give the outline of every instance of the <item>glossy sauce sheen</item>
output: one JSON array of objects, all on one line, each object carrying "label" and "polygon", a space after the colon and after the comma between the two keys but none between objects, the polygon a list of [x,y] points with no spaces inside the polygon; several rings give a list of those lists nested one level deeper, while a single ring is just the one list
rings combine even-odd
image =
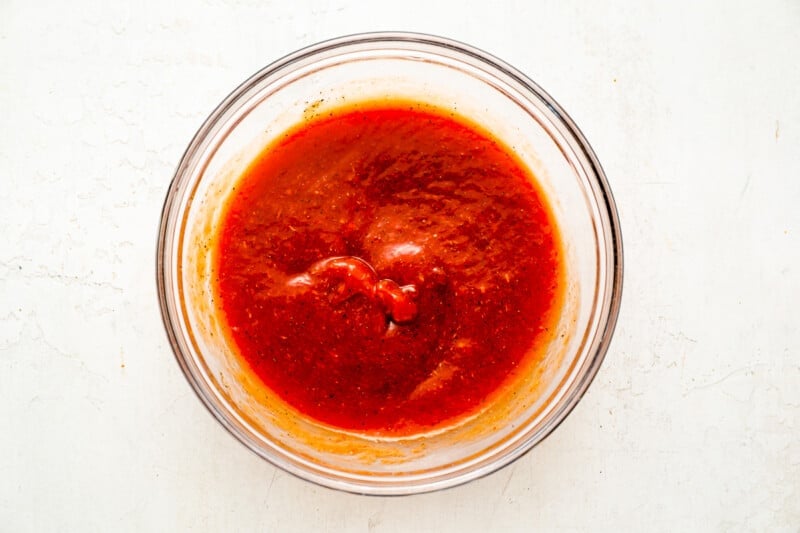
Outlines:
[{"label": "glossy sauce sheen", "polygon": [[549,208],[533,177],[509,150],[474,125],[433,108],[389,102],[342,109],[299,125],[266,149],[242,175],[229,202],[219,234],[217,254],[217,292],[235,344],[262,382],[295,409],[320,422],[351,430],[402,432],[435,427],[476,411],[548,339],[563,287],[561,248]]}]

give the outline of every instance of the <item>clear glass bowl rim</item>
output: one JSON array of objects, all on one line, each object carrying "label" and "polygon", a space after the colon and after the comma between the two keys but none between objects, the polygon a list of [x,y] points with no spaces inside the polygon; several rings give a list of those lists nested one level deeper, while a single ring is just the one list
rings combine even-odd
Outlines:
[{"label": "clear glass bowl rim", "polygon": [[[264,67],[234,89],[209,115],[195,134],[181,158],[167,191],[160,219],[156,255],[156,280],[162,321],[174,355],[185,377],[200,400],[223,427],[246,447],[275,466],[300,478],[326,487],[359,494],[376,495],[405,495],[435,491],[459,485],[488,475],[514,462],[553,432],[581,400],[599,370],[608,349],[618,318],[622,296],[623,262],[622,236],[616,204],[602,166],[587,140],[575,123],[556,101],[537,84],[515,68],[490,54],[472,46],[452,39],[422,33],[402,32],[371,32],[348,35],[319,42],[293,52]],[[168,302],[164,254],[167,247],[168,223],[182,181],[188,179],[185,172],[189,162],[219,125],[226,113],[250,89],[265,79],[316,55],[352,45],[385,45],[394,42],[409,46],[417,45],[445,49],[450,53],[462,54],[500,72],[524,88],[528,96],[537,99],[546,105],[567,140],[584,161],[584,170],[589,178],[598,203],[603,232],[607,238],[606,250],[610,265],[607,272],[605,298],[600,304],[600,326],[595,334],[596,348],[585,370],[569,387],[569,391],[546,424],[508,453],[487,464],[482,464],[443,479],[403,486],[367,485],[346,480],[336,480],[286,464],[254,444],[238,431],[214,401],[207,395],[186,361],[187,354],[182,353]]]}]

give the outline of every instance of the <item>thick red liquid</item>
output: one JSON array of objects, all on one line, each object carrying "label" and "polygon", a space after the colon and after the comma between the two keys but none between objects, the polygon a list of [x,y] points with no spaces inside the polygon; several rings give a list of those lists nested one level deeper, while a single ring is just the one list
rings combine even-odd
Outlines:
[{"label": "thick red liquid", "polygon": [[262,382],[295,409],[321,422],[346,429],[392,431],[435,426],[475,411],[533,354],[538,343],[548,340],[563,288],[561,247],[548,204],[529,172],[508,149],[475,126],[441,112],[402,103],[377,104],[345,109],[296,127],[262,153],[240,178],[228,206],[218,238],[217,290],[235,345]]}]

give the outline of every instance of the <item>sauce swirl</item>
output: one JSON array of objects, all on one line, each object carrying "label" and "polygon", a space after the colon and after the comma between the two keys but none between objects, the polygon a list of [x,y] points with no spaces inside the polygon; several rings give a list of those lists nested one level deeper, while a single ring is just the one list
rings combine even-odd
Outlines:
[{"label": "sauce swirl", "polygon": [[377,102],[338,110],[295,127],[263,151],[241,176],[227,206],[217,239],[216,291],[233,340],[241,355],[267,387],[300,412],[323,423],[350,430],[396,432],[435,427],[476,411],[549,340],[563,290],[563,259],[556,225],[545,197],[530,172],[507,147],[477,126],[442,110],[401,102]]}]

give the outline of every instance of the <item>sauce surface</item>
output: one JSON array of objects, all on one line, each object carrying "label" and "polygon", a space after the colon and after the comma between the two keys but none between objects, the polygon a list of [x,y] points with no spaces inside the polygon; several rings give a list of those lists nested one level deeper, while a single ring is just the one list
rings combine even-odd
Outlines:
[{"label": "sauce surface", "polygon": [[474,412],[536,353],[535,347],[549,340],[563,289],[561,245],[550,209],[533,176],[506,147],[474,125],[447,112],[402,102],[378,102],[339,110],[299,125],[266,148],[241,176],[228,203],[218,235],[216,291],[231,335],[243,358],[267,387],[298,411],[325,424],[356,431],[402,432],[435,427]]}]

